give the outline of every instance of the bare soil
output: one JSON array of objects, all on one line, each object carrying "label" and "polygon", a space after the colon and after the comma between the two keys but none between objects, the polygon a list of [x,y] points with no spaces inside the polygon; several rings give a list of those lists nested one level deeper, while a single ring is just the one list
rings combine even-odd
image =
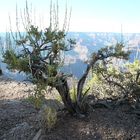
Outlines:
[{"label": "bare soil", "polygon": [[[5,77],[1,76],[0,79],[0,140],[58,140],[140,140],[140,116],[135,114],[130,106],[126,105],[122,105],[118,107],[113,109],[103,108],[95,108],[87,117],[83,118],[79,118],[70,116],[69,114],[64,111],[58,111],[58,119],[56,124],[54,128],[50,131],[47,132],[39,131],[43,129],[40,124],[40,110],[36,110],[33,105],[25,100],[33,91],[33,85],[29,83],[25,82],[20,82],[14,81]],[[54,102],[54,99],[50,100]]]}]

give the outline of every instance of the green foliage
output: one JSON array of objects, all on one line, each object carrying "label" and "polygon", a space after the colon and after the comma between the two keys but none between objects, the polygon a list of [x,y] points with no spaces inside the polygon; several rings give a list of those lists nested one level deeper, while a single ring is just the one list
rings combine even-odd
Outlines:
[{"label": "green foliage", "polygon": [[44,103],[45,99],[45,95],[47,91],[46,88],[46,84],[45,86],[42,82],[42,84],[38,83],[35,88],[35,91],[34,95],[30,95],[27,100],[33,104],[36,109],[40,109]]},{"label": "green foliage", "polygon": [[117,43],[116,45],[112,46],[107,46],[103,48],[99,49],[97,55],[96,52],[95,54],[94,52],[92,56],[94,60],[97,56],[98,54],[99,59],[101,60],[105,59],[104,60],[109,57],[110,58],[124,59],[128,60],[129,58],[129,56],[130,52],[128,51],[124,51],[124,47],[125,47],[123,43]]},{"label": "green foliage", "polygon": [[17,62],[17,58],[15,52],[12,50],[6,50],[6,51],[3,57],[4,57],[4,62],[8,64],[9,66],[9,68],[14,69],[16,68]]},{"label": "green foliage", "polygon": [[28,101],[33,104],[36,109],[40,109],[42,107],[43,103],[42,97],[39,97],[37,96],[32,95],[28,97],[27,100]]},{"label": "green foliage", "polygon": [[[23,50],[20,52],[14,52],[17,50],[10,49],[6,50],[3,56],[4,60],[4,62],[8,64],[10,70],[11,69],[16,69],[20,71],[23,71],[27,73],[31,73],[31,74],[35,84],[35,82],[43,81],[43,80],[47,81],[47,84],[55,85],[58,80],[58,79],[57,75],[60,68],[63,64],[63,61],[62,52],[65,51],[69,50],[75,43],[75,42],[71,40],[67,40],[65,37],[65,32],[63,31],[57,30],[53,30],[50,28],[45,29],[44,31],[40,30],[39,29],[39,28],[32,25],[31,25],[24,36],[23,36],[18,40],[16,40],[18,46],[22,46]],[[67,43],[69,42],[70,44]]]},{"label": "green foliage", "polygon": [[77,96],[76,97],[77,93],[76,88],[75,87],[70,90],[70,95],[73,102],[76,102]]},{"label": "green foliage", "polygon": [[42,114],[42,124],[44,129],[50,131],[53,127],[54,129],[55,124],[56,126],[57,118],[57,112],[55,108],[51,107],[45,107]]},{"label": "green foliage", "polygon": [[130,91],[128,95],[132,100],[133,97],[133,100],[138,101],[140,98],[140,60],[136,60],[132,63],[130,63],[126,65],[127,70],[126,75],[126,76],[129,80],[128,84],[127,82],[127,87],[129,90]]},{"label": "green foliage", "polygon": [[132,63],[130,63],[126,64],[127,72],[128,75],[134,78],[133,80],[139,83],[140,82],[140,78],[138,77],[137,77],[140,72],[140,60],[136,60]]},{"label": "green foliage", "polygon": [[140,62],[139,60],[135,60],[133,63],[127,62],[126,64],[124,63],[120,65],[116,65],[110,61],[109,62],[107,66],[102,63],[98,64],[94,70],[93,71],[94,74],[93,75],[92,81],[94,81],[92,91],[97,98],[114,98],[116,99],[123,98],[126,100],[127,100],[133,104],[133,105],[140,101],[140,75],[139,71],[140,69]]},{"label": "green foliage", "polygon": [[[87,83],[86,89],[90,88],[90,92],[94,93],[94,95],[98,98],[103,98],[108,97],[112,94],[114,97],[119,95],[120,93],[118,89],[119,88],[120,90],[121,86],[121,82],[124,80],[123,73],[119,71],[121,70],[119,66],[116,66],[115,61],[126,60],[128,60],[130,52],[128,52],[124,51],[124,44],[120,43],[115,44],[117,45],[111,46],[106,46],[105,48],[101,48],[97,53],[93,53],[92,58],[91,64],[92,66],[92,75]],[[117,82],[117,86],[116,84]]]},{"label": "green foliage", "polygon": [[[36,81],[41,81],[41,79],[47,79],[48,84],[49,83],[55,83],[57,79],[56,80],[56,76],[63,62],[62,51],[65,51],[71,48],[71,47],[76,43],[71,40],[70,41],[65,39],[65,35],[64,31],[54,30],[50,30],[52,29],[48,28],[43,31],[38,29],[39,28],[32,25],[31,25],[25,36],[21,38],[22,39],[16,41],[18,46],[23,46],[23,51],[18,54],[13,50],[6,50],[5,54],[4,55],[4,61],[8,64],[10,69],[16,69],[20,71],[29,72],[32,74],[33,79],[36,79]],[[70,44],[68,46],[67,40]],[[44,52],[46,53],[41,53]]]},{"label": "green foliage", "polygon": [[4,55],[3,54],[4,62],[8,64],[8,68],[11,69],[15,69],[20,71],[21,70],[27,73],[31,72],[30,71],[29,66],[29,61],[27,57],[21,57],[17,55],[14,51],[15,50],[10,49],[8,51],[7,49]]}]

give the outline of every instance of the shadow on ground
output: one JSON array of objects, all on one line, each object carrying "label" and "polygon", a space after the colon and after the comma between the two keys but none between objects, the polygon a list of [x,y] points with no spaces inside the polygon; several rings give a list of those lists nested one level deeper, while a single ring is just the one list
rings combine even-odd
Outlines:
[{"label": "shadow on ground", "polygon": [[[70,116],[69,114],[64,111],[62,111],[63,105],[56,100],[50,99],[45,102],[47,106],[54,106],[58,110],[58,118],[56,126],[49,132],[43,133],[40,121],[41,120],[40,115],[41,110],[36,110],[32,104],[23,99],[27,93],[26,84],[9,81],[2,80],[0,79],[0,119],[0,140],[58,140],[139,140],[140,136],[140,117],[134,113],[130,112],[130,107],[125,104],[113,109],[103,108],[96,108],[90,113],[88,117],[81,119],[74,117]],[[16,97],[19,95],[19,99],[17,98],[10,98],[15,96]],[[15,85],[19,90],[14,90]],[[30,90],[30,85],[29,88]]]},{"label": "shadow on ground", "polygon": [[[75,117],[70,116],[68,113],[60,111],[59,112],[57,123],[55,127],[49,132],[46,132],[46,134],[41,134],[38,139],[39,140],[87,140],[106,140],[110,139],[115,140],[129,140],[127,139],[139,140],[140,136],[140,118],[139,118],[134,114],[129,113],[128,111],[128,107],[124,105],[117,108],[116,109],[98,108],[93,110],[88,117],[81,119],[79,119]],[[39,113],[40,111],[35,109],[32,104],[31,104],[24,100],[0,100],[0,139],[13,140],[29,140],[33,139],[41,128],[40,123]],[[56,100],[47,100],[47,101],[49,105],[56,104],[58,104],[58,102],[56,103]]]}]

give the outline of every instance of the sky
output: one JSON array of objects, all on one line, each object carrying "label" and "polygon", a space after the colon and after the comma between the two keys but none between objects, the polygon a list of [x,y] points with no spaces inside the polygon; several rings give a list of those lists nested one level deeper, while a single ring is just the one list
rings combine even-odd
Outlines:
[{"label": "sky", "polygon": [[[80,32],[121,32],[121,31],[125,33],[140,33],[140,0],[58,0],[59,6],[59,13],[60,25],[63,25],[65,9],[67,2],[68,12],[72,8],[71,18],[70,23],[69,31]],[[10,25],[9,21],[9,17],[10,15],[12,28],[14,29],[16,24],[16,4],[18,8],[18,14],[19,22],[21,22],[21,13],[23,14],[24,13],[25,3],[26,0],[0,0],[0,20],[1,18],[0,25],[0,32],[4,32],[8,30]],[[32,15],[33,23],[43,27],[48,27],[49,23],[49,18],[50,0],[27,0],[28,2],[29,8],[32,9]],[[56,0],[51,1],[56,2]]]}]

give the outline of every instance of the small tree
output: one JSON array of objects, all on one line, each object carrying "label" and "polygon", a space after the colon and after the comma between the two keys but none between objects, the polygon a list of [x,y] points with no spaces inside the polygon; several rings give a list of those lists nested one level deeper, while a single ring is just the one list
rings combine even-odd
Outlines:
[{"label": "small tree", "polygon": [[[69,75],[63,73],[59,70],[63,65],[63,61],[64,57],[63,56],[65,51],[68,51],[74,47],[75,43],[73,40],[66,38],[66,20],[64,24],[65,27],[61,30],[58,27],[58,18],[59,17],[55,16],[52,21],[53,16],[51,15],[50,21],[50,25],[47,29],[41,30],[35,26],[30,24],[30,22],[26,22],[28,23],[26,27],[26,32],[23,36],[20,32],[19,34],[19,38],[16,42],[18,46],[22,46],[23,50],[19,53],[16,52],[16,50],[6,50],[4,56],[4,60],[12,69],[16,69],[31,74],[32,80],[37,86],[43,89],[41,85],[49,86],[55,88],[59,93],[65,106],[69,113],[73,114],[77,113],[79,114],[87,112],[84,102],[85,96],[89,89],[85,90],[84,87],[86,79],[91,69],[94,69],[94,66],[101,61],[106,65],[108,58],[112,59],[113,57],[121,59],[128,59],[128,54],[123,51],[124,44],[118,43],[114,46],[108,46],[99,50],[97,53],[93,53],[90,58],[87,64],[87,68],[82,76],[79,80],[76,87],[76,100],[74,101],[71,99],[69,87],[67,80]],[[58,15],[56,13],[52,15]],[[57,11],[59,10],[54,10]]]}]

